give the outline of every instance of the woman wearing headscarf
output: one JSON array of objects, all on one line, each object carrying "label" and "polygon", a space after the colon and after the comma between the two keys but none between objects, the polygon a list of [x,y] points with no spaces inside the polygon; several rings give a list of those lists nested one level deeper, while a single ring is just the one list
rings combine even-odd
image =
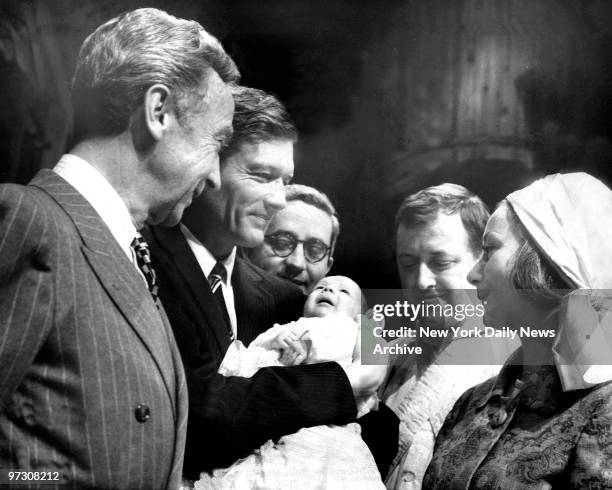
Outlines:
[{"label": "woman wearing headscarf", "polygon": [[584,173],[549,176],[509,195],[491,217],[484,232],[482,256],[468,276],[485,306],[485,326],[517,331],[522,345],[508,360],[497,377],[480,384],[464,393],[448,416],[437,438],[433,456],[424,479],[423,488],[480,489],[612,488],[612,301],[612,250],[612,192],[598,180]]}]

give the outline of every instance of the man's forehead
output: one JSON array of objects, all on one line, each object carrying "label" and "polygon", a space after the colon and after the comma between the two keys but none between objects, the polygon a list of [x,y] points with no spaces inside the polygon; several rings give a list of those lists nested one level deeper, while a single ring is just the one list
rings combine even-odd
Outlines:
[{"label": "man's forehead", "polygon": [[202,81],[198,87],[192,89],[192,95],[199,99],[201,111],[206,114],[212,109],[217,109],[221,107],[228,110],[233,114],[235,106],[230,87],[226,84],[214,70],[212,70],[206,80]]},{"label": "man's forehead", "polygon": [[282,231],[287,231],[293,233],[300,239],[316,238],[327,243],[331,238],[332,228],[332,217],[324,211],[317,207],[302,201],[295,200],[293,201],[288,201],[286,207],[282,210],[275,214],[269,227],[271,232]]},{"label": "man's forehead", "polygon": [[288,171],[293,175],[293,141],[281,138],[277,139],[259,140],[255,140],[246,138],[236,144],[237,152],[242,154],[252,166],[258,165],[272,167],[277,167],[281,170]]},{"label": "man's forehead", "polygon": [[230,141],[232,137],[233,133],[233,129],[231,125],[222,125],[217,131],[216,136],[221,139],[223,140],[224,145],[227,145]]},{"label": "man's forehead", "polygon": [[193,89],[190,100],[187,95],[181,98],[192,101],[187,114],[189,125],[193,127],[201,134],[212,135],[216,138],[222,138],[228,141],[233,132],[232,121],[232,117],[234,109],[234,103],[229,88],[221,81],[218,76],[205,83],[204,81],[201,89]]},{"label": "man's forehead", "polygon": [[470,247],[468,231],[465,228],[460,215],[456,213],[451,215],[440,213],[431,217],[427,222],[408,226],[404,224],[400,224],[397,231],[397,241],[398,253],[405,249],[409,250],[413,248],[425,248],[430,253],[443,253],[447,251],[457,251],[462,252]]}]

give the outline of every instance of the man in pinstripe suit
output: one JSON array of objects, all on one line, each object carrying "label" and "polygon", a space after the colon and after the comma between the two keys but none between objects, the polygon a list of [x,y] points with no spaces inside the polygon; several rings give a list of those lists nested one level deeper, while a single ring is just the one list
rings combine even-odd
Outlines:
[{"label": "man in pinstripe suit", "polygon": [[237,80],[238,70],[219,44],[198,23],[177,19],[155,9],[139,9],[107,22],[85,40],[78,58],[73,87],[77,144],[63,157],[53,171],[43,169],[28,186],[0,185],[0,439],[0,468],[58,472],[69,484],[60,488],[99,489],[176,489],[180,483],[185,439],[187,398],[182,364],[164,311],[157,301],[154,277],[149,270],[139,269],[139,260],[146,260],[147,248],[140,243],[138,257],[133,253],[134,239],[144,223],[175,225],[192,199],[207,186],[219,187],[218,151],[231,133],[233,102],[228,83]]}]

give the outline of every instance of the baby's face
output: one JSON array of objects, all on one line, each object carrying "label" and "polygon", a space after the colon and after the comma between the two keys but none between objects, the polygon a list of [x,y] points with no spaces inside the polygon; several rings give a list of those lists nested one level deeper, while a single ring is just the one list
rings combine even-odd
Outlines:
[{"label": "baby's face", "polygon": [[323,317],[332,313],[341,312],[354,318],[361,312],[361,291],[359,287],[355,282],[348,278],[343,276],[330,276],[322,279],[317,283],[308,297],[304,307],[304,316],[309,317]]}]

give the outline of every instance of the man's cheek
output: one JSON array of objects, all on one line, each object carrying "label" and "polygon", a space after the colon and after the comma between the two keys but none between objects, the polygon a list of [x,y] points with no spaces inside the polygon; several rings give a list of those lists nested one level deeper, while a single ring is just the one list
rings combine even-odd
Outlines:
[{"label": "man's cheek", "polygon": [[274,255],[267,259],[266,264],[267,267],[277,272],[281,272],[285,270],[286,262],[285,260]]}]

